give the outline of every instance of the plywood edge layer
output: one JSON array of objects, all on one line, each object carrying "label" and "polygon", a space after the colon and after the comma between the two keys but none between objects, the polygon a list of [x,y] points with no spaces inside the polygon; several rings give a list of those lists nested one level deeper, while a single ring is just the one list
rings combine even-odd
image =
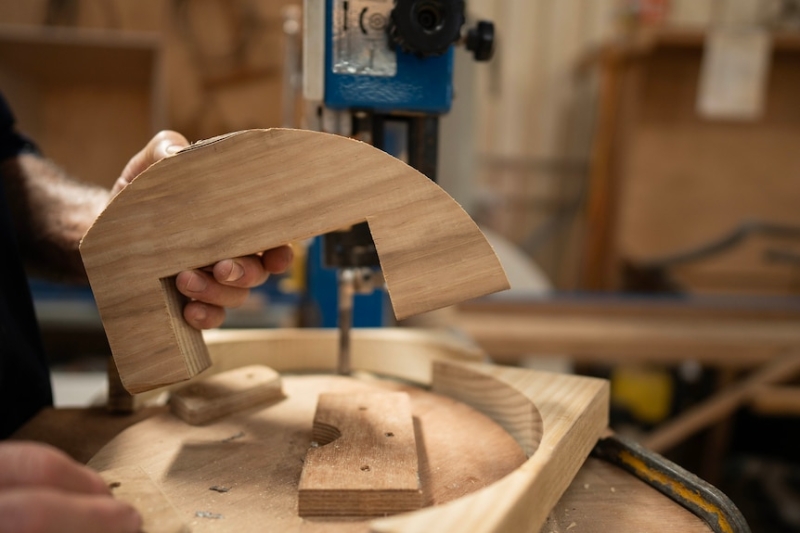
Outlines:
[{"label": "plywood edge layer", "polygon": [[305,517],[378,517],[413,511],[421,508],[424,502],[422,490],[364,490],[360,491],[326,490],[306,490],[300,493],[298,501],[298,515]]},{"label": "plywood edge layer", "polygon": [[542,418],[535,404],[521,392],[512,386],[473,367],[436,360],[433,364],[433,376],[432,391],[445,395],[467,404],[500,424],[520,445],[528,457],[532,456],[540,444],[543,432]]}]

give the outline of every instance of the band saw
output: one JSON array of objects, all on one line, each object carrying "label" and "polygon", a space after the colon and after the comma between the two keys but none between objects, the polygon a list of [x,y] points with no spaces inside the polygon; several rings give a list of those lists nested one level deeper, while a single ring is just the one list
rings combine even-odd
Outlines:
[{"label": "band saw", "polygon": [[[122,383],[132,393],[171,387],[173,410],[132,425],[105,446],[88,464],[101,471],[118,497],[132,501],[144,515],[147,531],[534,531],[539,528],[607,425],[608,387],[602,380],[482,364],[482,355],[469,343],[444,333],[389,328],[354,332],[352,376],[336,376],[336,330],[217,330],[204,336],[183,322],[182,304],[172,279],[180,271],[255,252],[359,222],[369,225],[396,315],[407,316],[506,288],[507,282],[498,258],[468,215],[437,185],[404,163],[364,143],[329,134],[295,130],[251,130],[201,142],[148,168],[112,201],[83,239],[81,251]],[[193,420],[176,407],[182,397],[185,410],[197,404],[213,416]]]}]

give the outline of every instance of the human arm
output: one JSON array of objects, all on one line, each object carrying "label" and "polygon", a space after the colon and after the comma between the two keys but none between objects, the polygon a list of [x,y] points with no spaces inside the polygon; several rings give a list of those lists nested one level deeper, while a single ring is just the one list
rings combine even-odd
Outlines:
[{"label": "human arm", "polygon": [[[265,283],[269,275],[284,272],[291,264],[293,257],[292,249],[287,245],[260,253],[231,259],[225,259],[202,269],[180,272],[176,278],[176,285],[179,291],[190,300],[184,308],[184,317],[189,324],[197,329],[207,329],[220,326],[225,318],[225,308],[234,308],[243,304],[249,293],[249,289]],[[173,155],[188,145],[188,141],[181,135],[172,131],[161,131],[138,153],[128,163],[111,191],[112,197],[152,164],[166,157]]]},{"label": "human arm", "polygon": [[[110,200],[138,175],[152,164],[177,152],[188,145],[186,139],[176,132],[164,131],[153,137],[147,145],[129,161],[110,191],[104,188],[79,182],[71,178],[53,163],[37,154],[25,153],[3,162],[2,174],[10,198],[14,198],[12,213],[17,229],[21,251],[28,265],[36,272],[51,278],[75,281],[85,281],[86,277],[78,247],[81,238]],[[251,288],[264,282],[270,273],[280,273],[288,267],[292,259],[291,249],[285,246],[251,256],[223,260],[205,269],[183,272],[178,275],[176,281],[179,291],[190,299],[184,309],[184,316],[188,323],[199,330],[220,326],[224,318],[224,307],[235,307],[244,302]]]}]

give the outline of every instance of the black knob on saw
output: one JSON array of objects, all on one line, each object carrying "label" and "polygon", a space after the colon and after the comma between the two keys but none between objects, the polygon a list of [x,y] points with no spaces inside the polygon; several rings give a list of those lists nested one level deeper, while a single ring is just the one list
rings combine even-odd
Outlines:
[{"label": "black knob on saw", "polygon": [[487,21],[479,21],[475,27],[468,30],[466,40],[466,48],[473,53],[475,61],[487,61],[492,58],[494,51],[494,23]]},{"label": "black knob on saw", "polygon": [[450,46],[459,40],[461,29],[465,22],[465,5],[464,0],[397,0],[391,13],[388,31],[393,42],[405,52],[424,57],[444,54]]}]

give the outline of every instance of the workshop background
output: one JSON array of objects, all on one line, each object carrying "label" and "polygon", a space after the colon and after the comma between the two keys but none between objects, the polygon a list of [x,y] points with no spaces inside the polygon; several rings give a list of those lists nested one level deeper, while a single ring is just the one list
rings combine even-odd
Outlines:
[{"label": "workshop background", "polygon": [[[490,233],[512,280],[512,293],[420,319],[414,323],[461,328],[499,362],[605,376],[613,380],[613,428],[641,439],[722,489],[739,505],[755,531],[800,531],[800,388],[792,384],[795,375],[770,365],[781,356],[800,352],[800,1],[782,0],[468,0],[470,17],[493,20],[497,31],[497,50],[491,63],[474,63],[463,49],[457,52],[454,108],[441,125],[439,182]],[[0,0],[0,88],[9,100],[23,130],[73,176],[110,187],[129,158],[160,128],[175,129],[193,141],[241,129],[306,126],[308,113],[301,94],[302,5],[294,0]],[[34,285],[38,313],[54,371],[58,405],[84,404],[103,392],[107,346],[88,290],[37,281]],[[232,313],[226,326],[292,326],[304,322],[304,266],[301,252],[295,269],[255,294],[244,308]],[[668,425],[693,406],[707,409],[683,426]]]}]

